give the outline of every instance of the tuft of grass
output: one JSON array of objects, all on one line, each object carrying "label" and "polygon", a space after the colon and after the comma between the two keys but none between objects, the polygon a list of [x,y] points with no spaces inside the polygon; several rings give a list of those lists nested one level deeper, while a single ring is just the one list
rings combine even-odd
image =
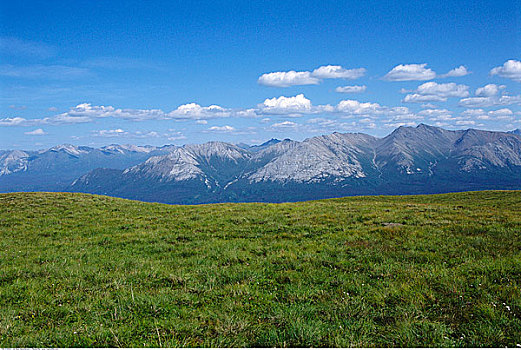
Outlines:
[{"label": "tuft of grass", "polygon": [[0,347],[428,347],[515,347],[521,337],[521,191],[487,191],[478,192],[423,196],[355,197],[296,203],[270,204],[220,204],[193,206],[171,206],[81,194],[59,193],[18,193],[0,194]]}]

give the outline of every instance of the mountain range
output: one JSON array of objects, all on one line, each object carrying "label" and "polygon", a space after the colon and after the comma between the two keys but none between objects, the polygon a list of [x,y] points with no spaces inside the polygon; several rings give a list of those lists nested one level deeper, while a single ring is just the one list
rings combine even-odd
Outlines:
[{"label": "mountain range", "polygon": [[519,129],[508,133],[471,129],[454,131],[421,124],[416,127],[399,127],[386,137],[378,138],[363,133],[336,133],[310,138],[301,142],[273,139],[261,145],[252,146],[219,142],[186,145],[181,147],[169,145],[161,147],[124,145],[112,145],[100,148],[94,148],[63,145],[36,152],[20,151],[0,151],[0,192],[23,191],[68,191],[93,193],[156,202],[188,204],[234,201],[260,201],[275,202],[305,200],[353,195],[382,194],[411,194],[493,189],[521,189],[521,137]]}]

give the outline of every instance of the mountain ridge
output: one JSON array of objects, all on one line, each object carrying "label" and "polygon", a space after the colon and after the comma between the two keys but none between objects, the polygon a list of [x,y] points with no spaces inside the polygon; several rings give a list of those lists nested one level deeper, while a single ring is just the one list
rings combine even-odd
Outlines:
[{"label": "mountain ridge", "polygon": [[[513,133],[469,129],[465,130],[448,130],[420,123],[417,127],[399,127],[387,136],[380,138],[361,133],[335,133],[307,138],[302,141],[272,139],[258,146],[236,145],[218,141],[180,146],[156,146],[110,145],[97,149],[80,146],[64,145],[56,146],[36,156],[22,151],[15,153],[0,152],[0,192],[7,187],[1,185],[2,179],[16,178],[17,173],[32,173],[34,167],[49,157],[68,166],[77,165],[74,179],[68,174],[68,184],[62,181],[52,189],[113,195],[128,198],[171,203],[207,203],[221,201],[278,201],[315,199],[358,194],[400,194],[433,193],[481,189],[521,189],[521,137]],[[87,167],[85,161],[93,168],[78,174]]]}]

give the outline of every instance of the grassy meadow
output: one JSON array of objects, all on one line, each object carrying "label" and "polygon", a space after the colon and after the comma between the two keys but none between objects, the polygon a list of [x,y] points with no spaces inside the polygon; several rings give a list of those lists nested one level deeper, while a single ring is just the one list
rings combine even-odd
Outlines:
[{"label": "grassy meadow", "polygon": [[179,206],[146,203],[100,196],[65,193],[18,193],[0,194],[0,347],[338,347],[500,347],[521,344],[521,191],[486,191],[442,195],[353,197],[297,203],[267,204],[256,203]]}]

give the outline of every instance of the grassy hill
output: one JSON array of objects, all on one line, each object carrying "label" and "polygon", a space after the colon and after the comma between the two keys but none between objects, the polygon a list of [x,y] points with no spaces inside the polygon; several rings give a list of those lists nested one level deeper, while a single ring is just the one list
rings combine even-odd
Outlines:
[{"label": "grassy hill", "polygon": [[521,338],[521,192],[488,191],[440,195],[388,197],[356,197],[298,203],[272,204],[225,204],[194,206],[174,206],[138,202],[107,197],[65,193],[0,194],[0,347],[58,347],[299,346],[333,347],[402,346],[517,346]]}]

